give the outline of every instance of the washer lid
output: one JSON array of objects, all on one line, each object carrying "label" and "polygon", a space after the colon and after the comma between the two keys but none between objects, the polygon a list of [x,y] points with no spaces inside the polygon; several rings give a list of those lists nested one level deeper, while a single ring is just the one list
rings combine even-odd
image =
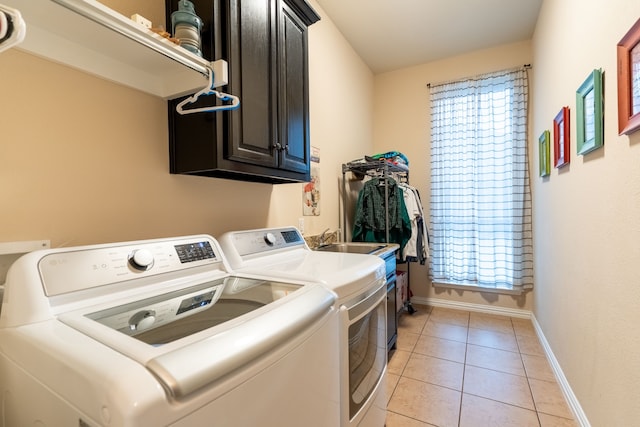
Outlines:
[{"label": "washer lid", "polygon": [[302,289],[303,285],[284,283],[267,280],[260,280],[236,277],[232,276],[199,284],[178,290],[85,314],[85,317],[142,342],[158,347],[189,336],[233,320],[276,301]]},{"label": "washer lid", "polygon": [[366,291],[386,275],[384,263],[380,258],[370,255],[347,253],[312,251],[305,242],[300,232],[293,227],[281,227],[228,232],[219,237],[219,242],[227,261],[234,271],[278,279],[313,281],[322,284],[336,292],[341,300],[350,299]]},{"label": "washer lid", "polygon": [[297,296],[296,300],[279,308],[267,311],[259,316],[237,326],[227,333],[217,334],[192,344],[161,355],[151,360],[146,364],[147,368],[155,374],[174,398],[181,398],[261,357],[266,353],[284,344],[324,317],[331,309],[334,299],[331,293],[319,286],[309,287],[306,293]]},{"label": "washer lid", "polygon": [[302,250],[294,250],[284,253],[271,255],[245,262],[244,267],[235,271],[247,274],[259,275],[279,280],[304,280],[322,284],[335,292],[340,300],[349,299],[369,289],[378,281],[386,277],[385,263],[378,257],[370,255]]},{"label": "washer lid", "polygon": [[232,276],[226,278],[198,284],[182,290],[127,303],[117,307],[106,307],[93,311],[78,311],[59,316],[60,321],[142,364],[158,379],[169,395],[175,398],[182,398],[239,368],[289,340],[331,311],[335,300],[334,294],[319,285],[299,285],[259,279],[251,279]]}]

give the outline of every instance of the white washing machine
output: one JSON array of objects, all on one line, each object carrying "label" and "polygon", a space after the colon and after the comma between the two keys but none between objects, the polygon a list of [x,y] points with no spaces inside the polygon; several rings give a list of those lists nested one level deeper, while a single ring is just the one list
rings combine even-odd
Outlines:
[{"label": "white washing machine", "polygon": [[161,426],[296,427],[303,426],[326,427],[339,425],[340,410],[339,391],[338,314],[335,309],[335,295],[323,286],[300,280],[280,281],[230,274],[218,243],[208,235],[37,251],[23,256],[14,263],[8,272],[0,321],[0,422],[3,427],[27,426]]},{"label": "white washing machine", "polygon": [[316,281],[337,294],[336,306],[340,314],[340,338],[339,342],[341,366],[341,427],[381,427],[385,425],[386,413],[386,373],[387,351],[386,326],[386,272],[384,262],[376,256],[357,254],[313,251],[308,247],[301,234],[295,227],[285,227],[228,232],[218,238],[232,271],[255,277],[269,277],[275,280],[293,280]]}]

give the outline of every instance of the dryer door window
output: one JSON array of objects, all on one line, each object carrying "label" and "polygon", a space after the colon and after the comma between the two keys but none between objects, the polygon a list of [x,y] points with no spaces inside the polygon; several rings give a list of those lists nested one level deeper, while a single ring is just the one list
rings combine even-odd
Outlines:
[{"label": "dryer door window", "polygon": [[367,401],[370,395],[374,391],[386,365],[386,301],[382,301],[369,312],[349,326],[348,344],[349,348],[349,417],[353,418]]}]

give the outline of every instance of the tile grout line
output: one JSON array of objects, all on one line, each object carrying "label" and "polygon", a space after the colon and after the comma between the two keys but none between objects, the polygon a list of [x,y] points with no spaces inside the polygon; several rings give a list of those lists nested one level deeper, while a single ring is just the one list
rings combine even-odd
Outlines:
[{"label": "tile grout line", "polygon": [[469,342],[469,331],[470,319],[468,314],[467,316],[467,334],[465,344],[465,351],[463,367],[462,382],[461,386],[460,401],[458,419],[458,427],[460,427],[461,422],[462,418],[462,411],[464,395],[465,383],[467,363],[467,359]]},{"label": "tile grout line", "polygon": [[528,388],[530,392],[535,414],[538,422],[538,425],[541,426],[542,422],[540,418],[540,414],[538,410],[537,403],[536,403],[529,379],[529,374],[527,371],[526,366],[524,362],[523,355],[521,347],[520,342],[517,335],[515,326],[513,324],[513,320],[510,318],[514,334],[516,340],[516,344],[518,348],[518,352],[520,356],[520,359],[527,383]]},{"label": "tile grout line", "polygon": [[[465,393],[465,384],[467,367],[469,361],[468,356],[469,345],[473,345],[500,350],[511,353],[518,353],[520,364],[526,378],[527,384],[533,405],[533,409],[539,426],[543,425],[540,416],[543,413],[538,410],[538,405],[535,400],[532,388],[530,375],[526,367],[522,350],[522,344],[518,337],[517,328],[512,319],[510,318],[511,333],[515,337],[516,345],[516,351],[485,346],[470,343],[470,313],[467,313],[466,337],[464,351],[462,381],[460,393],[460,401],[458,419],[458,427],[460,427],[462,419],[463,401]],[[433,312],[429,311],[418,334],[420,336],[432,336],[423,334],[429,321],[432,320],[437,323],[445,323],[456,326],[463,326],[458,323],[437,322],[432,316]],[[413,355],[417,355],[452,361],[443,357],[429,356],[416,351],[417,345],[417,341],[411,348],[409,352],[409,360]],[[526,410],[528,408],[494,399],[488,399],[496,402],[514,407],[521,408]],[[400,373],[400,377],[404,377],[408,362],[408,360]],[[432,337],[455,342],[462,342],[456,340],[435,336]],[[511,374],[508,372],[498,371],[494,369],[489,369],[500,373]],[[391,394],[392,396],[397,389],[398,385],[397,383]],[[490,328],[486,330],[496,332],[501,332]],[[407,415],[397,413],[398,415],[405,416]],[[449,388],[444,385],[439,387]],[[483,398],[487,398],[482,396],[477,396]],[[575,422],[575,419],[571,420]],[[568,419],[563,417],[560,418]]]}]

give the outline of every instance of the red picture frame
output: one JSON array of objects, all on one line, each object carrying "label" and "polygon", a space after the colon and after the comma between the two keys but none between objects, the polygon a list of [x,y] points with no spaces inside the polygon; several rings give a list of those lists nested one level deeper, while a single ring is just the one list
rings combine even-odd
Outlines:
[{"label": "red picture frame", "polygon": [[634,132],[640,128],[640,71],[637,70],[640,68],[640,18],[631,28],[620,41],[617,46],[618,88],[618,121],[619,135],[628,135]]},{"label": "red picture frame", "polygon": [[565,106],[560,111],[555,118],[553,126],[554,142],[554,167],[559,168],[570,163],[570,122],[569,107]]}]

